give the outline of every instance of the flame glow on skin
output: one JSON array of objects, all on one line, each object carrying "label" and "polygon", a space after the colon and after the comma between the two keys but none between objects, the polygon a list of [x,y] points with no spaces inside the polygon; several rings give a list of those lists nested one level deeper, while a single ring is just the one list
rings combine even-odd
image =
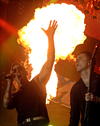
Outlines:
[{"label": "flame glow on skin", "polygon": [[[57,60],[59,60],[59,58],[64,59],[74,51],[75,47],[79,44],[83,43],[86,38],[86,37],[84,34],[85,26],[84,21],[85,15],[73,5],[70,5],[62,3],[63,4],[52,4],[45,7],[36,9],[34,19],[30,20],[28,24],[18,31],[19,38],[18,39],[18,43],[22,45],[26,48],[30,48],[31,50],[31,52],[29,54],[29,62],[32,64],[33,68],[32,74],[32,78],[39,73],[42,66],[45,62],[47,58],[48,41],[47,37],[43,31],[42,32],[41,28],[47,29],[49,24],[50,20],[56,20],[58,23],[58,27],[55,33],[54,39],[55,43],[56,55],[55,53],[56,59]],[[52,73],[50,79],[47,85],[47,90],[48,98],[50,98],[50,96],[54,97],[56,96],[56,92],[57,84],[58,80],[55,72],[53,68]]]}]

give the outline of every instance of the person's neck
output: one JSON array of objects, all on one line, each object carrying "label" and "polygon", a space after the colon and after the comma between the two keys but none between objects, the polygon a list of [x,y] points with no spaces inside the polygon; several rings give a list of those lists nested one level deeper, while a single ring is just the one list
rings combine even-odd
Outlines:
[{"label": "person's neck", "polygon": [[82,71],[81,72],[81,78],[86,86],[87,88],[89,86],[90,74],[90,67],[88,67],[88,68]]}]

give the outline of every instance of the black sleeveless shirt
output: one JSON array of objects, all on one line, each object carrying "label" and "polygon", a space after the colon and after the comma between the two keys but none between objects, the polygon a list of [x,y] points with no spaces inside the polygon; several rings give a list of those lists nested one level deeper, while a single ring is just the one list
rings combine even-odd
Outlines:
[{"label": "black sleeveless shirt", "polygon": [[16,108],[17,114],[17,119],[18,123],[24,122],[23,121],[27,118],[41,116],[46,118],[49,123],[49,120],[47,111],[46,106],[46,91],[45,87],[41,84],[37,84],[34,80],[34,78],[32,81],[27,83],[28,84],[24,84],[24,86],[22,86],[18,92],[13,95],[11,101],[9,102],[8,109],[11,109]]}]

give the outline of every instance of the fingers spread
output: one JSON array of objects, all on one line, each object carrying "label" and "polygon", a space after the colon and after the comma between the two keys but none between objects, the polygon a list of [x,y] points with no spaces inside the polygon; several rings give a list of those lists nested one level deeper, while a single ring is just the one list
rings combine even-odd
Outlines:
[{"label": "fingers spread", "polygon": [[52,20],[50,20],[49,27],[53,26],[52,25]]},{"label": "fingers spread", "polygon": [[58,21],[54,20],[52,26],[55,28],[57,28],[57,22]]}]

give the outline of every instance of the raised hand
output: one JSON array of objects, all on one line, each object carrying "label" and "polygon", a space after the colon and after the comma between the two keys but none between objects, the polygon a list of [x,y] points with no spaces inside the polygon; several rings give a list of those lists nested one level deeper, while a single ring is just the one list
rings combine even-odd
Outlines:
[{"label": "raised hand", "polygon": [[55,58],[55,50],[54,37],[55,29],[56,31],[58,24],[57,26],[57,21],[53,20],[55,21],[50,21],[50,23],[47,30],[46,30],[42,28],[43,32],[44,31],[48,38],[48,47],[47,56],[47,60],[43,66],[39,74],[39,79],[40,83],[43,83],[41,84],[46,85],[50,77],[51,73]]},{"label": "raised hand", "polygon": [[58,27],[57,21],[53,20],[55,21],[50,21],[50,23],[48,29],[46,30],[42,28],[42,29],[49,38],[53,38],[54,36],[55,30],[57,29],[57,25]]}]

